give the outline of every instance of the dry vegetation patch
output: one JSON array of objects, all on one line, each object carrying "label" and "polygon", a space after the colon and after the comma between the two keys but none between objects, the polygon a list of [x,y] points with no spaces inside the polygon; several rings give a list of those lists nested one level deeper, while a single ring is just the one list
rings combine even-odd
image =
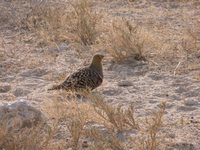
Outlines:
[{"label": "dry vegetation patch", "polygon": [[101,15],[94,11],[92,7],[92,2],[88,0],[84,1],[85,0],[76,0],[75,2],[71,4],[73,8],[73,10],[72,14],[74,14],[74,15],[70,17],[74,17],[74,28],[72,27],[75,33],[79,40],[80,41],[85,45],[90,45],[95,43],[96,39],[99,35],[100,34],[98,30],[97,29],[99,22],[100,24]]},{"label": "dry vegetation patch", "polygon": [[[134,148],[134,150],[156,150],[160,148],[160,146],[166,144],[160,142],[159,137],[164,141],[164,137],[161,138],[160,131],[164,125],[163,122],[163,118],[165,110],[165,104],[161,105],[157,112],[153,113],[152,116],[143,119],[136,117],[132,106],[125,108],[112,106],[106,103],[100,95],[89,95],[90,102],[80,102],[80,99],[77,99],[73,93],[69,94],[63,93],[55,94],[50,101],[43,103],[43,110],[49,118],[46,123],[32,128],[25,128],[16,133],[4,132],[3,128],[0,129],[1,148],[17,150],[24,149],[32,149],[36,150],[39,149],[43,150],[56,149],[67,149],[65,148],[80,149],[84,148],[93,149],[101,149],[124,150]],[[59,136],[60,132],[62,136]]]},{"label": "dry vegetation patch", "polygon": [[98,29],[97,31],[97,26],[101,18],[99,14],[92,9],[92,2],[88,0],[76,0],[70,3],[60,2],[49,2],[37,3],[31,6],[31,10],[26,17],[23,22],[26,28],[36,33],[41,40],[39,44],[46,45],[53,44],[55,45],[60,42],[67,41],[73,42],[77,42],[81,43],[85,45],[90,45],[95,43],[96,38],[99,34]]},{"label": "dry vegetation patch", "polygon": [[[103,149],[124,150],[128,149],[141,150],[156,150],[166,143],[160,141],[166,137],[161,137],[160,133],[163,126],[163,118],[165,111],[165,104],[149,117],[145,118],[140,118],[135,115],[134,107],[131,105],[125,108],[121,106],[116,107],[109,104],[99,95],[88,95],[89,102],[80,102],[73,94],[69,97],[64,93],[54,94],[54,96],[48,98],[48,102],[43,104],[44,106],[43,111],[48,115],[48,127],[45,131],[41,126],[29,129],[25,129],[17,133],[10,133],[2,128],[0,128],[0,149],[11,149],[16,150],[27,149],[34,150],[65,149],[69,148],[74,149],[83,149],[81,142],[85,139],[90,139],[86,142],[90,143],[87,149]],[[60,2],[37,2],[34,4],[30,3],[31,10],[27,14],[22,20],[22,25],[25,29],[35,33],[38,38],[38,45],[43,46],[56,45],[61,42],[77,42],[83,45],[95,45],[97,40],[100,35],[100,28],[109,28],[105,25],[99,27],[102,18],[100,14],[94,11],[93,1],[77,0],[67,4]],[[190,28],[187,33],[187,36],[183,37],[177,42],[164,44],[164,42],[158,41],[159,48],[151,50],[147,49],[148,45],[154,46],[153,38],[149,40],[148,32],[144,32],[143,27],[135,25],[124,19],[120,19],[117,21],[113,20],[110,31],[106,31],[106,46],[108,46],[107,52],[114,58],[116,62],[122,62],[130,59],[143,60],[149,59],[147,53],[157,53],[153,59],[159,58],[161,61],[167,59],[170,63],[175,62],[174,71],[174,75],[177,74],[182,64],[190,59],[190,57],[194,52],[199,51],[200,43],[200,26],[198,21],[195,25],[195,28]],[[24,51],[17,52],[16,48],[9,51],[5,48],[3,37],[0,41],[0,62],[10,58],[15,58],[20,60],[24,64],[24,60],[21,55]],[[33,57],[26,63],[25,68],[30,69],[38,67],[43,63]],[[15,61],[15,66],[9,70],[9,64],[3,66],[9,71],[19,70],[19,62]],[[188,65],[189,71],[200,69],[198,64],[196,65]],[[7,22],[7,16],[12,16],[9,13],[0,17],[3,21]],[[122,135],[128,131],[136,131],[135,135]],[[57,134],[62,130],[65,136],[60,139],[56,137],[60,134]],[[0,6],[1,11],[6,9]],[[50,62],[55,61],[53,56]],[[200,79],[199,73],[196,79]],[[66,137],[71,140],[66,141]],[[31,51],[25,53],[32,53]]]},{"label": "dry vegetation patch", "polygon": [[[122,107],[115,107],[110,105],[106,103],[100,95],[89,95],[90,103],[83,103],[77,102],[77,100],[74,96],[72,101],[67,101],[60,97],[56,100],[55,98],[50,105],[44,105],[49,109],[43,109],[46,110],[52,119],[56,120],[57,126],[61,124],[66,124],[66,136],[71,137],[69,141],[68,147],[72,147],[74,149],[81,149],[83,145],[81,143],[85,138],[90,139],[85,143],[91,143],[87,146],[88,148],[103,149],[101,148],[108,149],[119,150],[128,149],[131,147],[135,147],[136,150],[138,150],[142,148],[148,150],[155,150],[161,145],[158,139],[158,135],[162,126],[162,120],[164,113],[165,105],[162,107],[149,118],[146,121],[142,126],[134,115],[134,110],[132,106],[124,110]],[[126,136],[123,138],[127,138],[127,141],[119,138],[120,134],[122,136],[125,132],[129,131],[131,132],[132,130],[143,133],[139,137],[133,138]],[[145,122],[145,120],[142,121]]]},{"label": "dry vegetation patch", "polygon": [[67,38],[68,25],[67,6],[64,4],[57,2],[48,2],[39,3],[39,2],[35,4],[32,4],[30,10],[31,10],[27,15],[27,16],[23,21],[24,27],[29,30],[33,32],[38,36],[40,40],[40,44],[45,45],[50,44],[54,44],[54,45],[58,42],[65,41],[68,37]]},{"label": "dry vegetation patch", "polygon": [[139,140],[136,140],[136,142],[139,142],[139,149],[142,150],[155,150],[161,148],[161,146],[165,145],[164,147],[166,147],[165,143],[164,136],[161,136],[160,131],[163,126],[164,126],[163,122],[163,118],[165,111],[166,105],[167,104],[163,102],[160,106],[160,109],[158,111],[154,112],[153,112],[152,116],[146,119],[146,123],[144,125],[147,127],[143,128],[143,136],[139,137]]},{"label": "dry vegetation patch", "polygon": [[145,55],[144,53],[145,45],[148,39],[148,34],[144,34],[144,31],[141,26],[140,28],[138,25],[134,25],[130,23],[131,22],[124,19],[120,19],[117,21],[113,21],[110,34],[108,37],[108,51],[114,58],[117,62],[122,62],[126,60],[132,58],[130,59],[142,60],[146,60]]},{"label": "dry vegetation patch", "polygon": [[120,132],[124,130],[133,129],[138,129],[139,127],[139,126],[135,118],[134,113],[134,108],[131,104],[128,108],[124,109],[123,108],[122,106],[114,107],[109,105],[105,102],[101,96],[97,95],[99,96],[92,96],[91,100],[92,100],[95,111],[103,120],[104,118],[104,125],[107,127],[109,127],[109,123],[111,125],[110,128],[115,129],[116,129],[117,132]]}]

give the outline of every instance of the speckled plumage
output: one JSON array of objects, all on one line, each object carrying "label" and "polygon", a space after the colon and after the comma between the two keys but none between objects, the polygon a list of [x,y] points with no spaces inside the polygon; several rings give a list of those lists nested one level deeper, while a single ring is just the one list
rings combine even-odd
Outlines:
[{"label": "speckled plumage", "polygon": [[88,89],[92,90],[100,86],[103,81],[103,73],[102,64],[101,62],[104,56],[98,54],[94,56],[92,61],[90,65],[90,66],[80,69],[77,71],[73,73],[69,76],[68,76],[64,82],[59,85],[55,86],[48,90],[57,90],[61,89],[70,90],[74,90],[76,91],[82,89]]}]

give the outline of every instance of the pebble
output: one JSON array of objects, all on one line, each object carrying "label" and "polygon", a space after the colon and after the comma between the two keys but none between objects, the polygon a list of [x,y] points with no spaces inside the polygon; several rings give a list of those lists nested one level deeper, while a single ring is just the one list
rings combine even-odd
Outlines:
[{"label": "pebble", "polygon": [[16,88],[16,89],[13,94],[17,97],[29,95],[27,94],[31,93],[31,91],[20,88]]},{"label": "pebble", "polygon": [[11,86],[8,84],[3,84],[1,85],[0,86],[0,93],[6,93],[11,90]]},{"label": "pebble", "polygon": [[3,93],[1,94],[0,95],[0,101],[12,101],[16,100],[16,97],[11,93]]},{"label": "pebble", "polygon": [[179,111],[185,111],[183,112],[189,111],[193,111],[197,109],[196,107],[186,106],[178,106],[177,109]]},{"label": "pebble", "polygon": [[198,105],[198,101],[197,101],[193,99],[188,99],[184,101],[184,104],[187,106],[193,106]]},{"label": "pebble", "polygon": [[127,80],[122,80],[124,81],[119,81],[118,84],[118,86],[126,87],[129,86],[133,86],[133,83],[132,82]]}]

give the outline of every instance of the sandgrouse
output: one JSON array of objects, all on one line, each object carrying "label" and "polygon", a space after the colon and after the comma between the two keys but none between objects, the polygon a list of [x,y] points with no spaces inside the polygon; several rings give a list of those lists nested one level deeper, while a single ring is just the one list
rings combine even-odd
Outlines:
[{"label": "sandgrouse", "polygon": [[104,56],[99,54],[96,54],[93,58],[91,64],[87,67],[80,69],[68,76],[64,82],[58,85],[54,86],[50,89],[48,90],[56,90],[63,89],[69,91],[77,91],[86,89],[87,90],[92,90],[100,86],[103,81],[103,75],[102,64],[101,62]]}]

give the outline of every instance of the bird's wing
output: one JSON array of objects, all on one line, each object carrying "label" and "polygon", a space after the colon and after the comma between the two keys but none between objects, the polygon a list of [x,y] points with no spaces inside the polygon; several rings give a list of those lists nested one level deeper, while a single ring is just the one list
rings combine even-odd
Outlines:
[{"label": "bird's wing", "polygon": [[102,83],[103,79],[99,74],[90,68],[88,67],[80,69],[69,76],[68,76],[64,82],[57,86],[52,89],[72,89],[83,88],[83,89],[87,88],[89,89],[93,89],[97,87]]},{"label": "bird's wing", "polygon": [[87,77],[89,72],[89,68],[83,68],[81,69],[80,69],[72,74],[66,78],[66,79],[61,85],[65,88],[85,88],[86,81],[85,81]]},{"label": "bird's wing", "polygon": [[80,79],[80,80],[77,81],[77,86],[82,88],[86,88],[93,89],[97,87],[101,84],[103,80],[101,76],[94,70],[90,68],[88,68],[84,70],[83,69],[82,76]]},{"label": "bird's wing", "polygon": [[103,80],[101,76],[96,72],[90,68],[86,67],[86,68],[81,69],[74,73],[70,76],[67,78],[69,79],[65,81],[72,87],[77,88],[86,88],[93,89],[97,87],[101,84]]}]

